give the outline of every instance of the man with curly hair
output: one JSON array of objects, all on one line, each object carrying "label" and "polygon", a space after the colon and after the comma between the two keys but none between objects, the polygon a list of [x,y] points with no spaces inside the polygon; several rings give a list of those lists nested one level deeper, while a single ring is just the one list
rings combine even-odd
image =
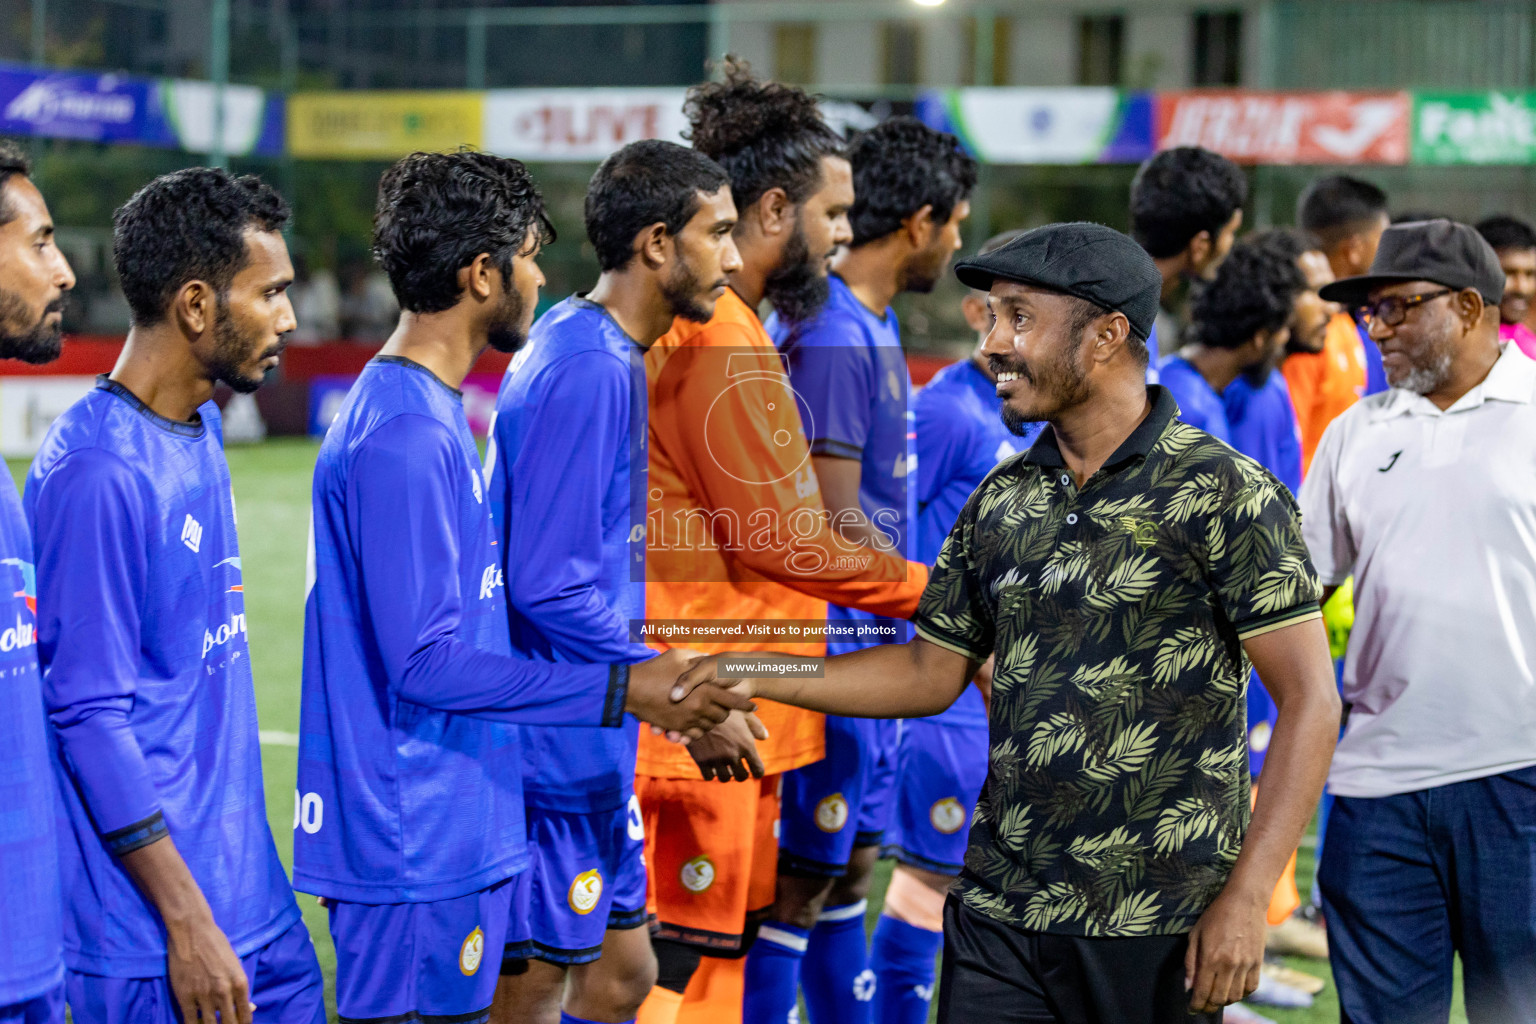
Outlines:
[{"label": "man with curly hair", "polygon": [[[802,416],[824,505],[845,537],[913,557],[915,440],[908,402],[911,388],[892,299],[901,292],[930,292],[958,248],[977,171],[955,138],[907,117],[897,117],[855,137],[849,148],[856,198],[848,216],[854,239],[834,260],[828,301],[818,313],[798,321],[775,314],[766,325],[785,358]],[[875,989],[864,932],[867,889],[883,835],[894,785],[898,723],[833,717],[826,721],[826,757],[786,774],[782,793],[778,895],[748,960],[745,1017],[748,1024],[780,1024],[794,1007],[801,982],[812,1022],[869,1020]],[[908,639],[907,622],[833,604],[828,609],[828,654]]]},{"label": "man with curly hair", "polygon": [[[765,299],[788,321],[805,320],[825,303],[833,250],[852,240],[847,215],[854,202],[853,177],[842,139],[825,124],[814,99],[796,88],[756,80],[746,65],[728,60],[722,80],[693,88],[687,102],[692,145],[726,169],[739,216],[733,235],[742,260],[706,324],[679,318],[646,354],[650,420],[646,619],[751,623],[766,631],[750,650],[823,654],[824,640],[791,631],[825,622],[828,601],[905,619],[914,609],[927,570],[889,549],[862,544],[831,530],[798,409],[780,357],[756,312]],[[640,738],[636,787],[644,818],[659,980],[639,1014],[645,1024],[677,1021],[728,1024],[742,1019],[742,957],[775,898],[779,776],[824,756],[822,716],[766,703],[757,712],[769,735],[757,750],[750,731],[730,724],[685,749],[648,734]],[[705,651],[741,647],[741,639],[706,642],[673,640]]]}]

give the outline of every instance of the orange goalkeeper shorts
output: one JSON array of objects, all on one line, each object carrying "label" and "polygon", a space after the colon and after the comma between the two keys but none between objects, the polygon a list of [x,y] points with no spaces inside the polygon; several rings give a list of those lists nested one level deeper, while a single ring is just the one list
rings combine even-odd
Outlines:
[{"label": "orange goalkeeper shorts", "polygon": [[648,908],[657,924],[656,936],[698,946],[721,956],[739,952],[749,921],[760,920],[775,900],[778,855],[777,837],[779,774],[757,780],[727,782],[636,776],[636,787],[645,827],[645,857],[649,877]]}]

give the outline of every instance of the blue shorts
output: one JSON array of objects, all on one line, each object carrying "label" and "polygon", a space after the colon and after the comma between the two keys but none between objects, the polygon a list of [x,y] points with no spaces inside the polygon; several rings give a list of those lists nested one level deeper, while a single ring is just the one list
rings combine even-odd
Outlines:
[{"label": "blue shorts", "polygon": [[989,756],[988,724],[960,725],[915,718],[904,723],[899,748],[896,806],[882,855],[895,857],[900,863],[942,874],[958,874],[963,864],[968,841],[968,824],[986,778]]},{"label": "blue shorts", "polygon": [[483,1024],[488,1018],[500,972],[500,952],[506,947],[518,890],[526,884],[526,871],[489,888],[460,897],[435,902],[376,905],[336,902],[330,904],[330,930],[337,950],[336,998],[339,1024],[449,1017],[461,1024]]},{"label": "blue shorts", "polygon": [[[325,1024],[326,1016],[322,976],[308,930],[301,920],[263,947],[241,958],[250,991],[249,1001],[257,1006],[253,1019],[260,1024]],[[120,978],[69,972],[66,979],[67,997],[74,1024],[182,1024],[179,1007],[166,977]]]},{"label": "blue shorts", "polygon": [[826,716],[826,756],[821,760],[784,774],[780,826],[780,869],[789,873],[831,877],[843,876],[855,846],[879,846],[885,830],[894,788],[896,749],[902,723],[897,721]]},{"label": "blue shorts", "polygon": [[0,1024],[65,1024],[65,984],[61,981],[47,992],[26,1001],[0,1006]]},{"label": "blue shorts", "polygon": [[532,855],[525,904],[517,915],[527,922],[534,958],[561,965],[583,964],[598,959],[607,929],[632,929],[647,924],[644,831],[638,798],[632,795],[627,807],[600,813],[564,813],[530,806],[527,810],[528,843]]}]

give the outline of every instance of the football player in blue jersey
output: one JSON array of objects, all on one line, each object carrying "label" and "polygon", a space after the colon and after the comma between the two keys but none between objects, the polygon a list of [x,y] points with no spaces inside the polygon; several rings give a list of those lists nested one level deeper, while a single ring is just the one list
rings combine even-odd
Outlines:
[{"label": "football player in blue jersey", "polygon": [[[555,305],[537,322],[502,383],[485,466],[488,492],[505,579],[513,648],[537,660],[569,663],[640,663],[658,654],[631,636],[630,623],[644,618],[647,398],[644,352],[680,317],[705,323],[741,262],[732,237],[736,213],[726,172],[704,154],[669,142],[642,140],[608,157],[588,184],[585,224],[602,272],[594,288]],[[658,973],[647,925],[643,824],[633,786],[639,724],[628,715],[621,728],[521,728],[530,858],[527,912],[533,955],[522,972],[500,985],[493,1021],[534,1023],[632,1022]],[[697,757],[723,753],[744,779],[755,752],[746,720],[740,714],[690,747]],[[730,751],[720,748],[733,732],[740,735]]]},{"label": "football player in blue jersey", "polygon": [[306,603],[299,779],[302,807],[295,839],[296,886],[327,899],[337,954],[337,1009],[345,1021],[486,1020],[506,953],[525,956],[532,950],[517,890],[528,881],[519,725],[621,726],[626,713],[694,738],[748,704],[715,687],[691,692],[680,715],[666,708],[680,669],[693,660],[679,651],[633,665],[620,656],[602,663],[562,664],[514,655],[510,643],[502,562],[459,387],[485,348],[514,352],[525,342],[543,277],[535,260],[553,233],[530,175],[516,160],[468,152],[409,155],[383,175],[375,220],[375,250],[402,309],[398,327],[352,388],[320,448],[313,490],[313,582]]},{"label": "football player in blue jersey", "polygon": [[[971,688],[945,712],[928,719],[908,719],[900,730],[895,793],[882,854],[897,861],[872,940],[870,965],[876,979],[872,1018],[879,1024],[924,1024],[934,991],[935,963],[942,941],[943,900],[963,863],[969,820],[986,775],[988,758],[987,706],[980,688]],[[977,334],[977,346],[970,358],[947,366],[913,396],[917,435],[916,558],[932,565],[969,496],[998,463],[1030,447],[1044,423],[1004,424],[995,374],[982,350],[993,321],[985,292],[969,289],[960,306],[966,322]],[[986,241],[978,251],[984,255],[1002,247],[1022,232],[1009,230]],[[978,684],[990,682],[990,664],[979,673]]]},{"label": "football player in blue jersey", "polygon": [[36,539],[39,650],[71,837],[63,844],[67,994],[74,1021],[155,1024],[202,1020],[323,1023],[325,1016],[319,965],[267,825],[233,498],[213,389],[222,382],[241,392],[253,392],[276,362],[295,320],[285,292],[293,273],[283,236],[289,210],[277,193],[257,179],[197,167],[160,177],[136,193],[114,216],[113,256],[133,323],[115,369],[54,422],[30,470],[24,505]]},{"label": "football player in blue jersey", "polygon": [[[912,556],[915,493],[910,480],[916,462],[909,378],[892,301],[898,293],[931,291],[959,247],[978,168],[954,137],[900,116],[857,136],[849,147],[856,199],[849,215],[854,241],[835,258],[827,303],[809,318],[775,316],[766,325],[784,357],[800,409],[825,507],[844,538]],[[893,783],[898,722],[828,717],[825,759],[787,773],[783,783],[777,899],[748,959],[744,1019],[747,1024],[779,1024],[793,1012],[801,983],[812,1023],[868,1021],[875,982],[869,968],[864,923],[870,872],[878,855]],[[833,605],[828,609],[828,655],[909,639],[907,623]]]},{"label": "football player in blue jersey", "polygon": [[[0,1024],[61,1024],[64,1020],[64,979],[62,907],[57,849],[55,788],[47,782],[52,774],[36,644],[36,591],[32,539],[16,486],[8,473],[0,475],[0,594],[5,594],[0,609],[0,808],[0,919],[6,923],[0,934]],[[59,356],[64,298],[76,280],[55,242],[53,223],[43,196],[29,179],[30,165],[20,150],[0,142],[0,358],[47,363]]]}]

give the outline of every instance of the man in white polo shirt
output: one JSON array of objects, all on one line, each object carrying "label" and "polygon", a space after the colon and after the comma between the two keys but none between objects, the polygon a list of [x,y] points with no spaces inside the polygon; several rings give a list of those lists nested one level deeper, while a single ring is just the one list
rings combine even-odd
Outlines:
[{"label": "man in white polo shirt", "polygon": [[1444,219],[1398,225],[1385,232],[1370,273],[1326,286],[1321,296],[1367,315],[1392,390],[1363,399],[1328,426],[1301,492],[1305,539],[1327,592],[1354,574],[1356,619],[1345,662],[1345,729],[1329,776],[1336,803],[1318,870],[1342,1017],[1353,1024],[1445,1022],[1451,1002],[1453,953],[1462,957],[1469,1020],[1536,1023],[1536,364],[1511,345],[1500,350],[1498,308],[1505,279],[1493,250],[1470,228]]}]

